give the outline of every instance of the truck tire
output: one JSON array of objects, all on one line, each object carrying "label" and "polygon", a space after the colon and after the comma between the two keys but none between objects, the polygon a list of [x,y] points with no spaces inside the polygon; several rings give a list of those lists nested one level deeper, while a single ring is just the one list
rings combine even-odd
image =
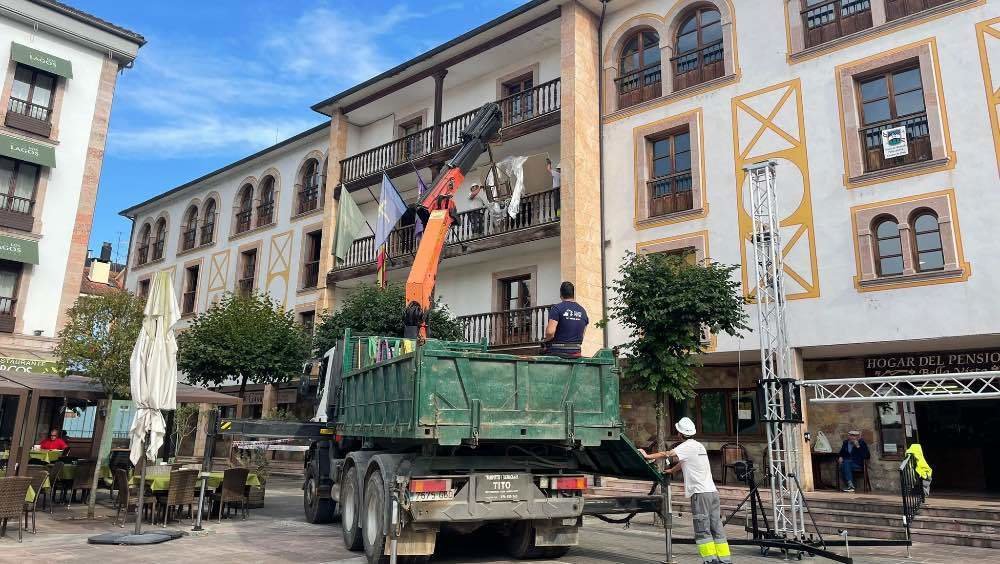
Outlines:
[{"label": "truck tire", "polygon": [[365,484],[364,503],[362,514],[362,535],[364,542],[364,548],[368,564],[383,564],[388,562],[388,558],[385,556],[386,530],[388,496],[384,482],[380,472],[376,470],[370,475]]},{"label": "truck tire", "polygon": [[352,465],[345,474],[341,490],[341,525],[344,545],[348,550],[357,551],[361,549],[363,545],[362,534],[360,524],[360,496],[361,490],[359,484],[357,467]]},{"label": "truck tire", "polygon": [[322,499],[319,494],[319,478],[315,466],[311,464],[307,467],[306,475],[303,487],[303,500],[304,510],[307,522],[314,524],[324,523],[328,523],[333,520],[336,508],[336,503],[331,499]]},{"label": "truck tire", "polygon": [[507,539],[507,550],[512,557],[518,559],[555,559],[566,555],[571,547],[567,546],[543,547],[535,547],[535,529],[530,521],[521,521],[514,524]]}]

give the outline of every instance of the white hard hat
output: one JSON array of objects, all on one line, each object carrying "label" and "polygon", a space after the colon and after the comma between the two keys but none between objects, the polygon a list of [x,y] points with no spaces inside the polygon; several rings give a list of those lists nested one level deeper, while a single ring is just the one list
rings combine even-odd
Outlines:
[{"label": "white hard hat", "polygon": [[683,435],[688,436],[692,436],[696,434],[696,430],[694,422],[688,417],[683,417],[675,424],[675,428]]}]

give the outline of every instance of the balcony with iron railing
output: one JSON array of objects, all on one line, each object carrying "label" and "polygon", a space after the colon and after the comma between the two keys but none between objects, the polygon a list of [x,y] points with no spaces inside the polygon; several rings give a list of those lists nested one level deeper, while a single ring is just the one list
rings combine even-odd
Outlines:
[{"label": "balcony with iron railing", "polygon": [[16,298],[8,297],[0,297],[0,332],[13,332],[15,326]]},{"label": "balcony with iron railing", "polygon": [[259,227],[269,225],[274,222],[274,201],[265,201],[257,206],[257,219],[256,226]]},{"label": "balcony with iron railing", "polygon": [[690,169],[647,181],[649,208],[648,213],[650,218],[693,209],[692,174]]},{"label": "balcony with iron railing", "polygon": [[192,249],[196,246],[197,236],[197,227],[193,227],[189,229],[184,231],[182,235],[182,250],[188,250]]},{"label": "balcony with iron railing", "polygon": [[[559,188],[524,196],[519,205],[519,212],[513,219],[505,213],[500,218],[494,218],[483,208],[459,212],[446,238],[446,246],[442,258],[498,248],[558,235],[560,215]],[[334,267],[329,276],[332,281],[344,280],[373,273],[378,252],[373,235],[355,240],[342,263]],[[404,266],[410,264],[419,242],[413,225],[395,228],[390,234],[386,243],[388,255],[395,265]]]},{"label": "balcony with iron railing", "polygon": [[150,260],[154,261],[162,259],[164,257],[165,239],[159,239],[153,242],[152,249],[152,255]]},{"label": "balcony with iron railing", "polygon": [[14,128],[46,137],[50,137],[52,126],[50,121],[51,115],[51,109],[47,107],[16,98],[11,96],[8,103],[8,109],[5,120],[5,125]]},{"label": "balcony with iron railing", "polygon": [[317,257],[316,259],[303,262],[302,278],[302,282],[301,284],[303,289],[311,289],[317,287],[319,278],[319,261]]},{"label": "balcony with iron railing", "polygon": [[682,54],[672,58],[674,82],[673,87],[675,91],[687,88],[721,77],[725,74],[724,63],[724,48],[723,41],[719,40],[703,47]]},{"label": "balcony with iron railing", "polygon": [[[873,172],[916,163],[932,159],[932,149],[927,114],[923,112],[889,120],[869,125],[860,129],[861,142],[864,150],[865,172]],[[906,127],[907,151],[906,155],[885,159],[882,141],[882,131],[898,127]]]},{"label": "balcony with iron railing", "polygon": [[870,0],[830,0],[825,2],[811,5],[801,11],[801,15],[805,32],[805,47],[811,47],[872,27],[873,23]]},{"label": "balcony with iron railing", "polygon": [[250,230],[252,225],[252,209],[248,208],[238,211],[236,214],[236,226],[235,231],[237,234],[245,232]]},{"label": "balcony with iron railing", "polygon": [[485,338],[490,348],[515,348],[540,345],[543,341],[548,318],[549,305],[503,311],[474,314],[456,317],[464,332],[464,340],[472,342],[480,342]]},{"label": "balcony with iron railing", "polygon": [[215,220],[214,219],[210,222],[203,223],[201,227],[200,244],[203,245],[207,245],[212,243],[214,239]]},{"label": "balcony with iron railing", "polygon": [[149,250],[149,244],[147,243],[137,247],[136,262],[137,265],[142,265],[148,262]]},{"label": "balcony with iron railing", "polygon": [[24,231],[31,231],[34,223],[33,211],[35,200],[8,194],[0,194],[0,226],[11,228]]},{"label": "balcony with iron railing", "polygon": [[296,186],[297,199],[298,203],[297,205],[296,214],[303,214],[320,208],[320,188],[318,183],[316,184],[311,183],[304,185],[300,184]]},{"label": "balcony with iron railing", "polygon": [[[341,180],[350,189],[374,184],[379,181],[383,172],[393,176],[443,162],[456,152],[461,142],[461,133],[472,120],[479,107],[430,127],[351,156],[341,161]],[[501,139],[507,140],[558,124],[561,104],[561,81],[557,78],[516,94],[498,100],[502,115]]]},{"label": "balcony with iron railing", "polygon": [[662,96],[662,79],[661,64],[657,63],[629,72],[615,79],[616,88],[618,93],[618,108],[625,108]]}]

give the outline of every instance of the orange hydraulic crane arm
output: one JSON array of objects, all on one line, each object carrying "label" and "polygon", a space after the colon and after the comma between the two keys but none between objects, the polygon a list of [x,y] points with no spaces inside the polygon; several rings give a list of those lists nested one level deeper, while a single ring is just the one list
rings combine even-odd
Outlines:
[{"label": "orange hydraulic crane arm", "polygon": [[404,315],[404,338],[427,337],[427,313],[430,308],[442,253],[449,230],[456,218],[453,196],[481,154],[487,150],[489,142],[495,137],[500,128],[502,115],[497,103],[488,103],[479,110],[461,135],[463,143],[458,152],[446,165],[446,169],[436,179],[433,186],[419,205],[429,213],[406,285],[406,309]]}]

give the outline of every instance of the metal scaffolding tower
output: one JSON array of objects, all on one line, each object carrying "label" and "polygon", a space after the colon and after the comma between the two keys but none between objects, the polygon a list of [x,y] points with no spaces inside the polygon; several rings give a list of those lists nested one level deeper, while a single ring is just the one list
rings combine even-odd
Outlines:
[{"label": "metal scaffolding tower", "polygon": [[758,305],[758,327],[761,355],[762,420],[766,423],[768,447],[768,466],[775,533],[791,540],[801,541],[806,539],[802,494],[797,477],[800,471],[799,448],[799,425],[794,414],[800,413],[788,344],[785,314],[785,297],[782,279],[783,263],[775,189],[775,161],[764,161],[744,169],[749,178],[755,275],[752,296]]},{"label": "metal scaffolding tower", "polygon": [[815,396],[809,400],[813,403],[914,401],[983,399],[1000,398],[1000,371],[988,371],[971,373],[948,373],[812,380],[800,382],[801,387],[813,388]]}]

